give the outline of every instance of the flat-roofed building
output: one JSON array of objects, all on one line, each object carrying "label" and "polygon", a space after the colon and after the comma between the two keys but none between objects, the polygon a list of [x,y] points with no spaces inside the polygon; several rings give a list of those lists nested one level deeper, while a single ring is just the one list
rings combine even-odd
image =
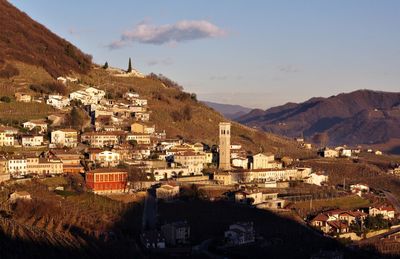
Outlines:
[{"label": "flat-roofed building", "polygon": [[91,190],[95,193],[100,194],[122,193],[126,191],[127,179],[128,174],[126,170],[117,168],[102,168],[93,170],[87,172],[85,177],[86,183],[87,188]]}]

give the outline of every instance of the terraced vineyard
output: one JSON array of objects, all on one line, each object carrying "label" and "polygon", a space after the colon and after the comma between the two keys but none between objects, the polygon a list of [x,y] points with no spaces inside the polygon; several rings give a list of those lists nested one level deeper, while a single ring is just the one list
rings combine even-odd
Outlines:
[{"label": "terraced vineyard", "polygon": [[[3,248],[10,242],[21,242],[27,245],[43,245],[50,247],[50,255],[56,249],[66,250],[79,256],[103,254],[102,248],[115,240],[122,241],[133,240],[137,238],[140,225],[141,206],[137,204],[126,204],[93,194],[70,191],[68,196],[62,196],[48,190],[47,186],[37,181],[21,186],[10,187],[0,192],[0,259],[11,252]],[[33,200],[29,201],[20,200],[12,204],[8,200],[9,193],[22,188],[31,194]],[[23,251],[14,251],[19,255]],[[131,217],[128,225],[127,216]]]}]

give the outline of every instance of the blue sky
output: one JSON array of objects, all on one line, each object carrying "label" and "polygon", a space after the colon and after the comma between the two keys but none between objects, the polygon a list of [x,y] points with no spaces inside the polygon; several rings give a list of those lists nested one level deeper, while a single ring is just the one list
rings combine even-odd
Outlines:
[{"label": "blue sky", "polygon": [[51,30],[93,56],[95,62],[101,64],[108,61],[111,66],[126,68],[128,57],[132,57],[134,67],[145,73],[161,73],[182,84],[186,91],[197,93],[199,99],[261,108],[265,108],[291,102],[300,102],[315,96],[326,96],[361,89],[369,89],[400,92],[400,1],[378,0],[344,0],[250,1],[213,0],[193,1],[176,0],[162,1],[97,1],[11,0],[14,5]]}]

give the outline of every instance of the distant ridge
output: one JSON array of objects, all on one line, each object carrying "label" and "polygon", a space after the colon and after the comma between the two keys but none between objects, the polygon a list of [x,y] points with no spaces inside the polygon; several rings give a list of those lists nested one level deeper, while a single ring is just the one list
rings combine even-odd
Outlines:
[{"label": "distant ridge", "polygon": [[252,110],[251,108],[244,107],[239,105],[225,104],[218,103],[206,101],[202,101],[203,103],[224,115],[226,118],[233,119],[233,120],[242,116],[246,114]]},{"label": "distant ridge", "polygon": [[257,110],[253,110],[249,113],[236,119],[238,121],[244,124],[262,129],[266,131],[291,137],[295,137],[303,135],[307,138],[312,139],[317,133],[327,133],[329,137],[329,144],[333,145],[346,144],[356,145],[357,144],[379,144],[388,142],[394,139],[400,138],[400,93],[375,91],[369,90],[359,90],[349,93],[344,93],[326,98],[312,98],[302,103],[288,103],[284,105],[271,108],[265,111]]}]

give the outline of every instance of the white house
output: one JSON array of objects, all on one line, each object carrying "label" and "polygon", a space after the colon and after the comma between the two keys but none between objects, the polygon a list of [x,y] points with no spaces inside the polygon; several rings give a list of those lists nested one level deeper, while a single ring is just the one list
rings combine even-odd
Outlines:
[{"label": "white house", "polygon": [[82,102],[82,103],[86,105],[93,104],[97,104],[99,103],[101,99],[103,99],[105,95],[105,91],[97,89],[93,87],[89,87],[82,90],[80,90],[70,93],[69,98],[72,100],[78,100]]},{"label": "white house", "polygon": [[30,147],[39,146],[43,145],[44,140],[42,135],[23,135],[21,138],[21,142],[22,146],[26,147]]},{"label": "white house", "polygon": [[248,165],[248,158],[238,157],[231,159],[232,166],[235,167],[244,168],[242,169],[247,169]]},{"label": "white house", "polygon": [[131,100],[137,98],[139,98],[139,94],[135,92],[127,92],[123,95],[123,99],[124,98],[128,100]]},{"label": "white house", "polygon": [[274,155],[271,153],[262,154],[264,153],[258,153],[260,154],[253,155],[250,160],[251,166],[250,168],[255,169],[264,169],[271,168],[271,163],[274,162]]},{"label": "white house", "polygon": [[147,99],[143,99],[135,98],[131,100],[134,105],[139,106],[146,106],[148,104]]},{"label": "white house", "polygon": [[157,188],[156,191],[156,195],[157,199],[170,200],[178,196],[179,195],[180,187],[177,185],[168,184],[164,184]]},{"label": "white house", "polygon": [[254,227],[252,222],[239,222],[234,224],[230,225],[228,230],[224,232],[224,236],[226,240],[227,244],[234,246],[247,244],[249,243],[253,243],[255,240],[255,234]]},{"label": "white house", "polygon": [[369,186],[365,184],[357,183],[359,184],[356,184],[350,185],[350,188],[351,192],[356,194],[361,197],[363,193],[368,193],[370,190]]},{"label": "white house", "polygon": [[304,183],[305,182],[309,184],[312,184],[320,186],[324,183],[328,181],[328,176],[324,174],[320,173],[311,173],[308,177],[304,179]]},{"label": "white house", "polygon": [[321,155],[326,158],[335,158],[339,157],[339,151],[332,149],[324,148],[326,149],[322,150]]},{"label": "white house", "polygon": [[394,208],[390,207],[386,207],[382,206],[383,207],[370,207],[369,210],[369,215],[372,216],[382,215],[384,219],[394,219],[395,217],[395,212]]},{"label": "white house", "polygon": [[19,156],[16,156],[8,158],[8,171],[12,176],[16,178],[21,177],[27,174],[27,161],[25,157]]},{"label": "white house", "polygon": [[39,133],[43,133],[47,131],[47,123],[43,120],[31,120],[23,123],[23,127],[29,129],[29,130],[33,130],[35,127],[39,128]]},{"label": "white house", "polygon": [[49,95],[46,101],[47,104],[52,106],[58,109],[62,109],[70,105],[70,101],[69,98],[66,97],[61,95]]},{"label": "white house", "polygon": [[62,147],[68,147],[72,148],[76,147],[78,143],[78,138],[77,140],[78,135],[77,131],[73,129],[59,129],[61,130],[56,130],[51,132],[51,143],[57,146]]},{"label": "white house", "polygon": [[102,167],[114,167],[118,165],[120,161],[120,154],[116,152],[108,151],[102,151],[102,152],[95,154],[95,162]]},{"label": "white house", "polygon": [[10,193],[9,201],[12,202],[12,203],[17,201],[18,200],[28,200],[28,201],[32,199],[30,194],[26,191],[16,191],[11,194]]}]

